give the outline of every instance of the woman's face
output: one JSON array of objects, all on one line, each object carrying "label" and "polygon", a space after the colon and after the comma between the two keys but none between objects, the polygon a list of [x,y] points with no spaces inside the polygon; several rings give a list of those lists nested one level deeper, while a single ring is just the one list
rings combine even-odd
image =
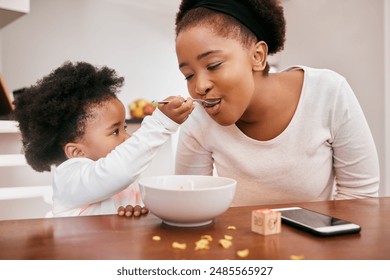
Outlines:
[{"label": "woman's face", "polygon": [[205,107],[206,112],[218,123],[222,125],[230,125],[236,123],[243,114],[249,105],[254,91],[254,81],[252,67],[251,51],[245,48],[239,41],[219,36],[205,27],[192,27],[178,34],[176,41],[176,49],[178,60],[180,70],[186,78],[188,90],[192,98],[214,99],[220,98],[222,102],[212,107]]},{"label": "woman's face", "polygon": [[126,131],[125,114],[125,109],[122,103],[117,98],[112,98],[92,108],[90,112],[91,116],[86,123],[85,133],[80,142],[84,156],[93,160],[97,160],[105,156],[126,140],[129,136]]}]

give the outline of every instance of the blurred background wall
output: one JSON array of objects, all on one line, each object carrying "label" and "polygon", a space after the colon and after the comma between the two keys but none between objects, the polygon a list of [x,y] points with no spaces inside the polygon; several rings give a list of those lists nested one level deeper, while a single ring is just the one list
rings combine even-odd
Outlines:
[{"label": "blurred background wall", "polygon": [[[67,60],[76,61],[86,61],[99,65],[107,65],[117,70],[119,74],[125,76],[126,84],[119,97],[125,105],[137,98],[155,99],[178,94],[187,96],[185,81],[178,70],[174,44],[174,19],[180,0],[31,0],[31,8],[29,13],[0,29],[0,70],[10,91],[30,85]],[[380,160],[382,181],[381,195],[390,195],[389,116],[389,81],[390,77],[389,46],[390,0],[283,0],[287,24],[287,39],[284,52],[270,59],[279,70],[293,64],[301,64],[313,67],[333,69],[346,77],[356,94],[366,115],[376,143]]]}]

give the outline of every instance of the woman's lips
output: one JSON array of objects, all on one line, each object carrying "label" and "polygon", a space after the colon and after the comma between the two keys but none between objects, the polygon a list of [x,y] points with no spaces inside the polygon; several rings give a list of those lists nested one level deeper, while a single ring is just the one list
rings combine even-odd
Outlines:
[{"label": "woman's lips", "polygon": [[[206,102],[202,105],[206,108],[210,108],[215,106],[221,103],[222,98],[209,98],[205,99]],[[205,103],[207,102],[212,102],[214,104]]]},{"label": "woman's lips", "polygon": [[[211,105],[206,106],[206,105],[203,106],[206,111],[209,115],[215,115],[219,112],[221,107],[221,103],[222,99],[220,98],[218,103],[214,105],[209,106]],[[215,100],[217,99],[212,99]]]}]

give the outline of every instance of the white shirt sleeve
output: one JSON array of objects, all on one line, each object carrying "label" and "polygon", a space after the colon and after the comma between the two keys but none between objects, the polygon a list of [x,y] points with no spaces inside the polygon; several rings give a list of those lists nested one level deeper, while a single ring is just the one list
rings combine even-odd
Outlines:
[{"label": "white shirt sleeve", "polygon": [[334,106],[333,125],[331,146],[333,150],[333,164],[335,172],[336,188],[335,199],[359,198],[377,196],[379,187],[379,163],[375,144],[371,132],[358,101],[348,83],[344,79],[340,86],[340,94]]},{"label": "white shirt sleeve", "polygon": [[[214,129],[212,125],[210,128],[209,124],[213,124],[202,118],[195,119],[195,115],[197,115],[199,110],[204,110],[197,104],[194,111],[187,121],[183,124],[180,130],[175,163],[175,173],[179,175],[193,174],[196,175],[204,175],[209,176],[213,174],[213,163],[212,152],[208,150],[203,144],[202,146],[200,139],[209,138],[205,141],[215,142],[213,141],[219,141],[222,139],[213,139],[211,134],[204,136],[204,133],[210,132],[210,129]],[[213,122],[215,121],[211,120],[209,121]]]},{"label": "white shirt sleeve", "polygon": [[74,158],[66,161],[56,168],[54,175],[53,198],[53,212],[59,212],[74,208],[81,207],[107,199],[128,187],[145,170],[160,148],[169,138],[178,129],[179,125],[167,117],[157,109],[152,115],[145,118],[140,127],[132,136],[105,157],[95,161],[84,158]]}]

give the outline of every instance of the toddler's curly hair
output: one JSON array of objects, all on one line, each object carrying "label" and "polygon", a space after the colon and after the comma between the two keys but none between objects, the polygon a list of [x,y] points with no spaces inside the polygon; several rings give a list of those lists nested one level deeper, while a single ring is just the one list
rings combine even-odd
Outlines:
[{"label": "toddler's curly hair", "polygon": [[58,165],[67,159],[64,150],[65,144],[79,139],[84,136],[86,122],[90,116],[90,109],[112,98],[117,98],[116,94],[123,85],[124,78],[118,76],[114,70],[105,66],[99,68],[85,62],[65,62],[64,64],[18,95],[14,101],[15,109],[12,117],[18,122],[22,137],[23,150],[28,163],[35,171],[50,171],[51,165]]}]

